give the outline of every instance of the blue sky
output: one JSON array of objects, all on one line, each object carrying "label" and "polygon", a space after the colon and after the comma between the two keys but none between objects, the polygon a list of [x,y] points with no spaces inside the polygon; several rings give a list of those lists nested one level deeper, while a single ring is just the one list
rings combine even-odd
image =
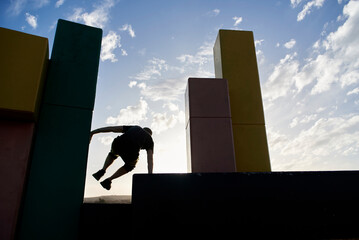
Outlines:
[{"label": "blue sky", "polygon": [[[151,127],[154,132],[155,148],[155,163],[154,172],[186,172],[185,124],[184,115],[184,92],[188,77],[214,77],[214,69],[212,49],[219,29],[249,30],[254,32],[272,169],[276,171],[340,170],[359,169],[359,1],[337,0],[309,0],[255,1],[215,0],[160,1],[100,0],[88,1],[13,0],[0,2],[0,26],[48,38],[51,50],[57,19],[61,18],[103,28],[103,41],[98,80],[96,101],[92,124],[93,128],[118,124],[138,124]],[[141,154],[139,164],[133,172],[115,181],[111,190],[107,192],[91,177],[92,173],[100,169],[115,134],[96,135],[90,146],[85,196],[130,194],[132,174],[146,172],[145,152]],[[118,160],[108,171],[108,176],[123,164]]]}]

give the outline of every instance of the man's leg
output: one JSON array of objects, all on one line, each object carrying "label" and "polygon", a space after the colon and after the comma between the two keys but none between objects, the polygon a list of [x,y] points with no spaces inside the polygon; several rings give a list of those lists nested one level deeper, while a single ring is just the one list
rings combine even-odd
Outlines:
[{"label": "man's leg", "polygon": [[113,162],[117,157],[116,155],[111,152],[107,155],[107,156],[102,169],[97,172],[93,174],[93,177],[97,180],[98,180],[105,174],[107,169]]},{"label": "man's leg", "polygon": [[116,155],[111,152],[110,152],[106,158],[106,159],[103,166],[102,170],[106,171],[107,169],[113,162],[117,157]]},{"label": "man's leg", "polygon": [[125,174],[129,172],[125,166],[123,166],[120,168],[110,177],[101,182],[101,184],[105,189],[110,190],[112,181],[113,180],[120,177]]},{"label": "man's leg", "polygon": [[123,166],[117,170],[111,177],[107,178],[109,181],[113,181],[112,180],[120,177],[125,174],[129,172],[125,167],[126,166]]}]

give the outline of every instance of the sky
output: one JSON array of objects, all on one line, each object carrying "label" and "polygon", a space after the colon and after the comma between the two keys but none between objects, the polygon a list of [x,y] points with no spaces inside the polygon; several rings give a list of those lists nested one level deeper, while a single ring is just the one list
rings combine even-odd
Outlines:
[{"label": "sky", "polygon": [[[264,109],[271,165],[273,171],[359,170],[359,1],[339,0],[185,0],[92,0],[1,0],[0,5],[0,26],[48,38],[51,51],[58,19],[64,19],[104,29],[103,35],[92,129],[115,125],[138,125],[150,127],[154,133],[154,173],[187,173],[184,106],[184,92],[189,77],[214,77],[213,48],[219,29],[246,30],[253,31],[254,35]],[[101,168],[115,134],[96,134],[90,144],[85,192],[85,197],[104,195],[131,195],[132,173],[147,173],[146,152],[141,150],[140,160],[135,170],[113,182],[111,191],[104,190],[90,175]],[[116,171],[123,163],[119,158],[107,171],[106,177]]]}]

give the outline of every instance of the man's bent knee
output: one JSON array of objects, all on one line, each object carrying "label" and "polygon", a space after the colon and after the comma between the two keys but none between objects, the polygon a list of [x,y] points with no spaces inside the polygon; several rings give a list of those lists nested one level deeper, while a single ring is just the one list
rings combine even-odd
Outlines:
[{"label": "man's bent knee", "polygon": [[114,159],[118,158],[119,155],[116,154],[111,151],[110,151],[108,155],[112,158]]},{"label": "man's bent knee", "polygon": [[124,167],[128,172],[132,171],[135,167],[135,165],[127,164],[125,164]]}]

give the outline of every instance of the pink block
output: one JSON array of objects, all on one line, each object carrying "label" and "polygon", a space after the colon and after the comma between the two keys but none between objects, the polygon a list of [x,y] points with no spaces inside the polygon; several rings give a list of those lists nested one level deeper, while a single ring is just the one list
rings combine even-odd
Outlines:
[{"label": "pink block", "polygon": [[187,147],[188,155],[188,168],[189,172],[236,172],[235,160],[235,156],[233,142],[232,123],[230,118],[190,118],[187,127],[187,142],[189,146]]},{"label": "pink block", "polygon": [[198,117],[231,117],[230,103],[228,92],[228,85],[226,79],[212,78],[189,78],[187,87],[186,92],[186,122],[189,118]]},{"label": "pink block", "polygon": [[14,239],[14,235],[24,187],[27,171],[32,142],[34,131],[34,123],[22,122],[0,121],[0,202],[0,239]]}]

